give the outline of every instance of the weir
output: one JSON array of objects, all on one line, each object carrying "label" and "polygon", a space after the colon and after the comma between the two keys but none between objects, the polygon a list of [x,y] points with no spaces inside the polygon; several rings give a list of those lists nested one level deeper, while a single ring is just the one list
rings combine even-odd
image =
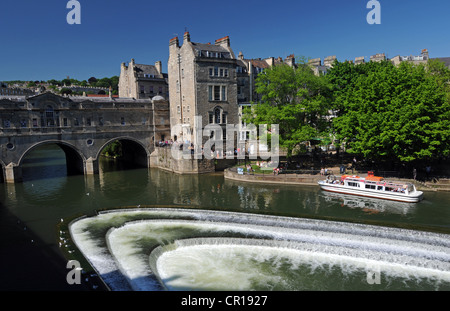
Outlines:
[{"label": "weir", "polygon": [[[166,282],[174,278],[182,281],[184,277],[176,266],[180,263],[189,273],[187,257],[196,261],[203,268],[194,271],[221,271],[221,260],[227,263],[226,273],[231,275],[236,272],[241,278],[246,275],[233,270],[245,267],[245,260],[251,260],[248,270],[258,267],[269,274],[268,279],[283,279],[289,290],[318,289],[315,284],[325,284],[333,277],[338,279],[331,289],[374,289],[366,282],[361,285],[361,279],[375,268],[384,278],[380,288],[388,290],[407,284],[421,288],[450,288],[450,240],[448,235],[418,231],[329,221],[214,211],[178,209],[139,209],[102,213],[95,217],[82,219],[71,224],[71,234],[77,246],[102,276],[122,275],[119,284],[125,280],[133,290],[154,290],[184,288],[180,283],[172,288]],[[229,260],[235,256],[246,259],[231,264]],[[287,273],[285,268],[267,271],[268,267],[289,267]],[[252,290],[251,285],[265,283],[251,280],[248,290]],[[225,289],[234,290],[231,281]],[[98,234],[100,225],[104,227],[104,233]],[[205,253],[205,246],[213,253]],[[234,280],[235,285],[245,281]],[[312,282],[310,278],[315,275],[316,280]],[[121,288],[113,284],[112,288]],[[195,275],[200,279],[205,276]],[[111,279],[104,282],[115,282]],[[295,279],[305,281],[299,283]]]}]

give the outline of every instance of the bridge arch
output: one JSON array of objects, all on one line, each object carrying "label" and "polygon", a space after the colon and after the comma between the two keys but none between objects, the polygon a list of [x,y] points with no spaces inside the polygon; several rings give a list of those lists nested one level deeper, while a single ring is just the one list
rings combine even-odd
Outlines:
[{"label": "bridge arch", "polygon": [[[63,141],[55,140],[47,140],[45,141],[41,141],[34,144],[27,148],[21,155],[17,164],[18,167],[21,168],[26,157],[31,151],[39,147],[46,145],[57,145],[64,152],[66,159],[67,174],[70,175],[85,174],[85,169],[86,157],[82,154],[78,148],[73,145]],[[21,180],[21,173],[19,177]]]},{"label": "bridge arch", "polygon": [[105,148],[113,142],[118,141],[122,144],[123,150],[123,156],[121,160],[125,162],[133,163],[135,165],[148,168],[150,167],[150,158],[151,150],[144,144],[140,140],[127,136],[122,136],[108,139],[99,149],[95,158],[98,159]]}]

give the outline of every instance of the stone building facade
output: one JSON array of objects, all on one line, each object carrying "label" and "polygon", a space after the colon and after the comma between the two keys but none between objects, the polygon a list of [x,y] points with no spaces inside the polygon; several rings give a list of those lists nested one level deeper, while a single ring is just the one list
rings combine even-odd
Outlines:
[{"label": "stone building facade", "polygon": [[124,98],[146,99],[155,97],[156,96],[161,96],[168,100],[168,75],[162,72],[162,65],[161,61],[158,61],[153,65],[136,64],[134,59],[132,59],[128,64],[122,63],[119,79],[119,97]]},{"label": "stone building facade", "polygon": [[[171,39],[169,45],[169,59],[168,64],[170,108],[171,124],[174,131],[172,135],[173,140],[181,139],[199,143],[194,137],[202,137],[202,143],[212,138],[204,136],[197,132],[196,127],[203,130],[207,124],[215,124],[220,126],[222,133],[214,133],[215,139],[226,139],[226,124],[238,124],[237,78],[236,69],[236,58],[230,44],[230,37],[226,37],[216,40],[215,44],[191,42],[190,35],[187,31],[183,38],[183,44],[180,46],[178,37]],[[201,117],[202,124],[195,125],[195,116]]]}]

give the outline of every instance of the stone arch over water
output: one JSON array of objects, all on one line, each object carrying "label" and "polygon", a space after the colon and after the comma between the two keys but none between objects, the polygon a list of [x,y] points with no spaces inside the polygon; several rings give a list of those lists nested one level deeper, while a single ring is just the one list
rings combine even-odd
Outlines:
[{"label": "stone arch over water", "polygon": [[122,149],[122,155],[121,159],[123,162],[132,164],[136,166],[148,168],[150,167],[150,157],[151,151],[143,144],[139,140],[129,137],[117,137],[109,140],[104,143],[99,149],[96,156],[96,159],[99,159],[104,149],[109,145],[117,141],[121,143]]},{"label": "stone arch over water", "polygon": [[21,172],[24,161],[29,153],[34,150],[40,147],[48,145],[56,145],[64,152],[66,160],[67,175],[76,175],[85,173],[85,165],[86,159],[84,155],[74,146],[66,142],[62,141],[49,140],[47,141],[43,141],[32,145],[27,149],[23,152],[19,159],[16,169],[16,181],[20,181],[22,178],[22,172]]}]

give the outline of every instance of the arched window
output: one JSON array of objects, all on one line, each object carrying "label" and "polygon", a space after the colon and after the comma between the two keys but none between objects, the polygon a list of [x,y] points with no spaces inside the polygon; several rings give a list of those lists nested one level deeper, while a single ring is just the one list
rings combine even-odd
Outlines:
[{"label": "arched window", "polygon": [[219,124],[221,123],[221,109],[219,108],[215,108],[214,113],[214,123]]}]

